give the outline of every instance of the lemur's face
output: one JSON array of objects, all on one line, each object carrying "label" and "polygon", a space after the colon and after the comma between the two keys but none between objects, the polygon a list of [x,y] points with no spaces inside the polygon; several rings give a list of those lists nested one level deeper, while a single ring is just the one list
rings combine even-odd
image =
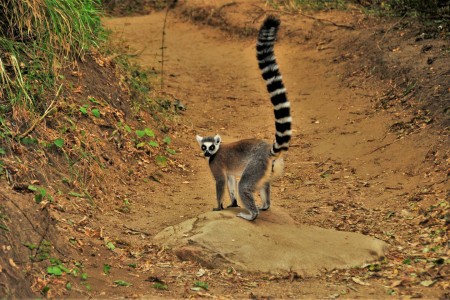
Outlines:
[{"label": "lemur's face", "polygon": [[196,139],[200,146],[203,153],[204,153],[205,157],[210,157],[217,153],[219,149],[221,141],[221,139],[219,135],[217,135],[213,137],[204,137],[204,138],[198,135],[197,134]]}]

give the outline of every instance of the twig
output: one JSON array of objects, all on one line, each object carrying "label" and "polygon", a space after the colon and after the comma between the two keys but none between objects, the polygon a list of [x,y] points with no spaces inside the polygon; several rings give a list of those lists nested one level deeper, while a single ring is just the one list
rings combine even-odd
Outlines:
[{"label": "twig", "polygon": [[34,129],[37,125],[39,123],[52,111],[53,107],[54,104],[57,99],[62,88],[62,84],[61,84],[58,89],[56,94],[55,97],[47,108],[46,110],[41,117],[34,122],[32,126],[23,133],[17,136],[20,138],[22,138],[24,137],[34,130]]},{"label": "twig", "polygon": [[125,225],[123,225],[123,227],[132,232],[139,234],[143,234],[147,236],[151,236],[151,234],[150,233],[139,230],[129,227]]},{"label": "twig", "polygon": [[174,8],[177,2],[177,0],[173,0],[170,4],[168,3],[165,14],[163,25],[162,34],[161,53],[161,89],[163,88],[164,78],[164,59],[165,39],[165,32],[166,24],[168,13],[171,8]]},{"label": "twig", "polygon": [[[39,235],[41,239],[39,243],[39,247],[45,238],[47,234],[48,230],[50,226],[50,220],[49,222],[50,216],[48,211],[47,213],[47,218],[48,220],[46,228],[43,231],[43,233],[40,233],[34,225],[34,224],[30,219],[26,213],[21,209],[16,202],[9,199],[2,193],[0,193],[0,195],[2,199],[7,201],[16,207],[17,210],[21,212],[21,213],[26,219],[35,232]],[[53,248],[60,254],[65,257],[67,256],[53,244]],[[38,254],[36,253],[35,257]]]},{"label": "twig", "polygon": [[379,50],[381,50],[380,44],[384,39],[389,31],[391,31],[393,27],[394,27],[402,21],[406,16],[405,14],[402,18],[401,18],[396,22],[389,27],[385,32],[380,40],[376,43]]},{"label": "twig", "polygon": [[233,2],[226,3],[220,6],[217,10],[217,11],[220,15],[220,12],[223,8],[231,6],[238,4],[237,3],[233,1]]},{"label": "twig", "polygon": [[[316,18],[316,17],[300,12],[301,11],[295,12],[290,12],[282,11],[281,14],[295,15],[299,14],[303,16],[317,21],[326,24],[330,24],[334,26],[352,30],[356,29],[353,27],[355,26],[344,24],[339,24],[329,20],[325,19]],[[271,9],[266,10],[256,5],[252,5],[260,9],[264,13],[271,12],[280,13],[280,11]],[[261,17],[261,15],[258,16],[258,17],[253,20],[253,22]]]},{"label": "twig", "polygon": [[[38,250],[39,250],[42,245],[42,244],[45,239],[45,237],[48,231],[50,226],[50,222],[49,220],[50,218],[48,210],[47,212],[47,222],[45,230],[44,229],[44,234],[41,235],[41,238],[38,244]],[[36,251],[33,257],[32,261],[35,261],[36,258],[39,252],[39,251]],[[61,254],[65,256],[64,254],[63,254],[53,245],[56,250]]]},{"label": "twig", "polygon": [[389,143],[383,145],[376,148],[367,154],[372,154],[377,151],[387,147],[391,145],[400,140],[401,139],[395,139],[395,140]]},{"label": "twig", "polygon": [[355,29],[354,26],[350,25],[343,24],[339,24],[329,20],[317,18],[313,16],[305,14],[301,12],[298,13],[303,16],[317,21],[325,24],[328,23],[334,26],[343,28],[353,30]]}]

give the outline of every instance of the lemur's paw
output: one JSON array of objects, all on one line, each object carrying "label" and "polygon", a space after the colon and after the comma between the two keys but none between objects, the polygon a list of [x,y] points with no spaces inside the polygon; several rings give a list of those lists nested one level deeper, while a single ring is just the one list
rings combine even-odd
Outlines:
[{"label": "lemur's paw", "polygon": [[260,207],[257,208],[260,210],[265,211],[269,209],[270,207],[270,205],[264,205]]},{"label": "lemur's paw", "polygon": [[258,215],[259,214],[251,214],[239,213],[238,212],[237,217],[240,217],[249,221],[252,221],[256,219]]}]

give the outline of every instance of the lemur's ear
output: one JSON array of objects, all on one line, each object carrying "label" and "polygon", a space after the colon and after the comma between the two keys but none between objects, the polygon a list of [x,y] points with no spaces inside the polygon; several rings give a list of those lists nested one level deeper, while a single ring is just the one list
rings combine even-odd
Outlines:
[{"label": "lemur's ear", "polygon": [[220,135],[216,134],[214,137],[214,139],[215,145],[219,145],[221,143],[221,139]]},{"label": "lemur's ear", "polygon": [[199,136],[201,135],[196,135],[196,139],[200,146],[201,146],[203,138],[204,137]]}]

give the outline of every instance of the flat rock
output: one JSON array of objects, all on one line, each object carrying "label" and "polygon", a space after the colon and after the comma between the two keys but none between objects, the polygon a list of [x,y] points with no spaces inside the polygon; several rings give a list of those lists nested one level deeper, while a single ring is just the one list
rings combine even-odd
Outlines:
[{"label": "flat rock", "polygon": [[293,271],[304,276],[314,276],[325,270],[348,268],[362,265],[379,259],[383,256],[388,244],[380,240],[360,234],[297,224],[286,212],[279,208],[273,207],[269,211],[261,212],[258,218],[252,223],[235,216],[240,209],[229,209],[218,212],[208,212],[173,226],[168,227],[156,235],[154,239],[157,244],[173,247],[179,259],[197,261],[205,267],[215,268],[232,267],[239,270],[275,273]]}]

